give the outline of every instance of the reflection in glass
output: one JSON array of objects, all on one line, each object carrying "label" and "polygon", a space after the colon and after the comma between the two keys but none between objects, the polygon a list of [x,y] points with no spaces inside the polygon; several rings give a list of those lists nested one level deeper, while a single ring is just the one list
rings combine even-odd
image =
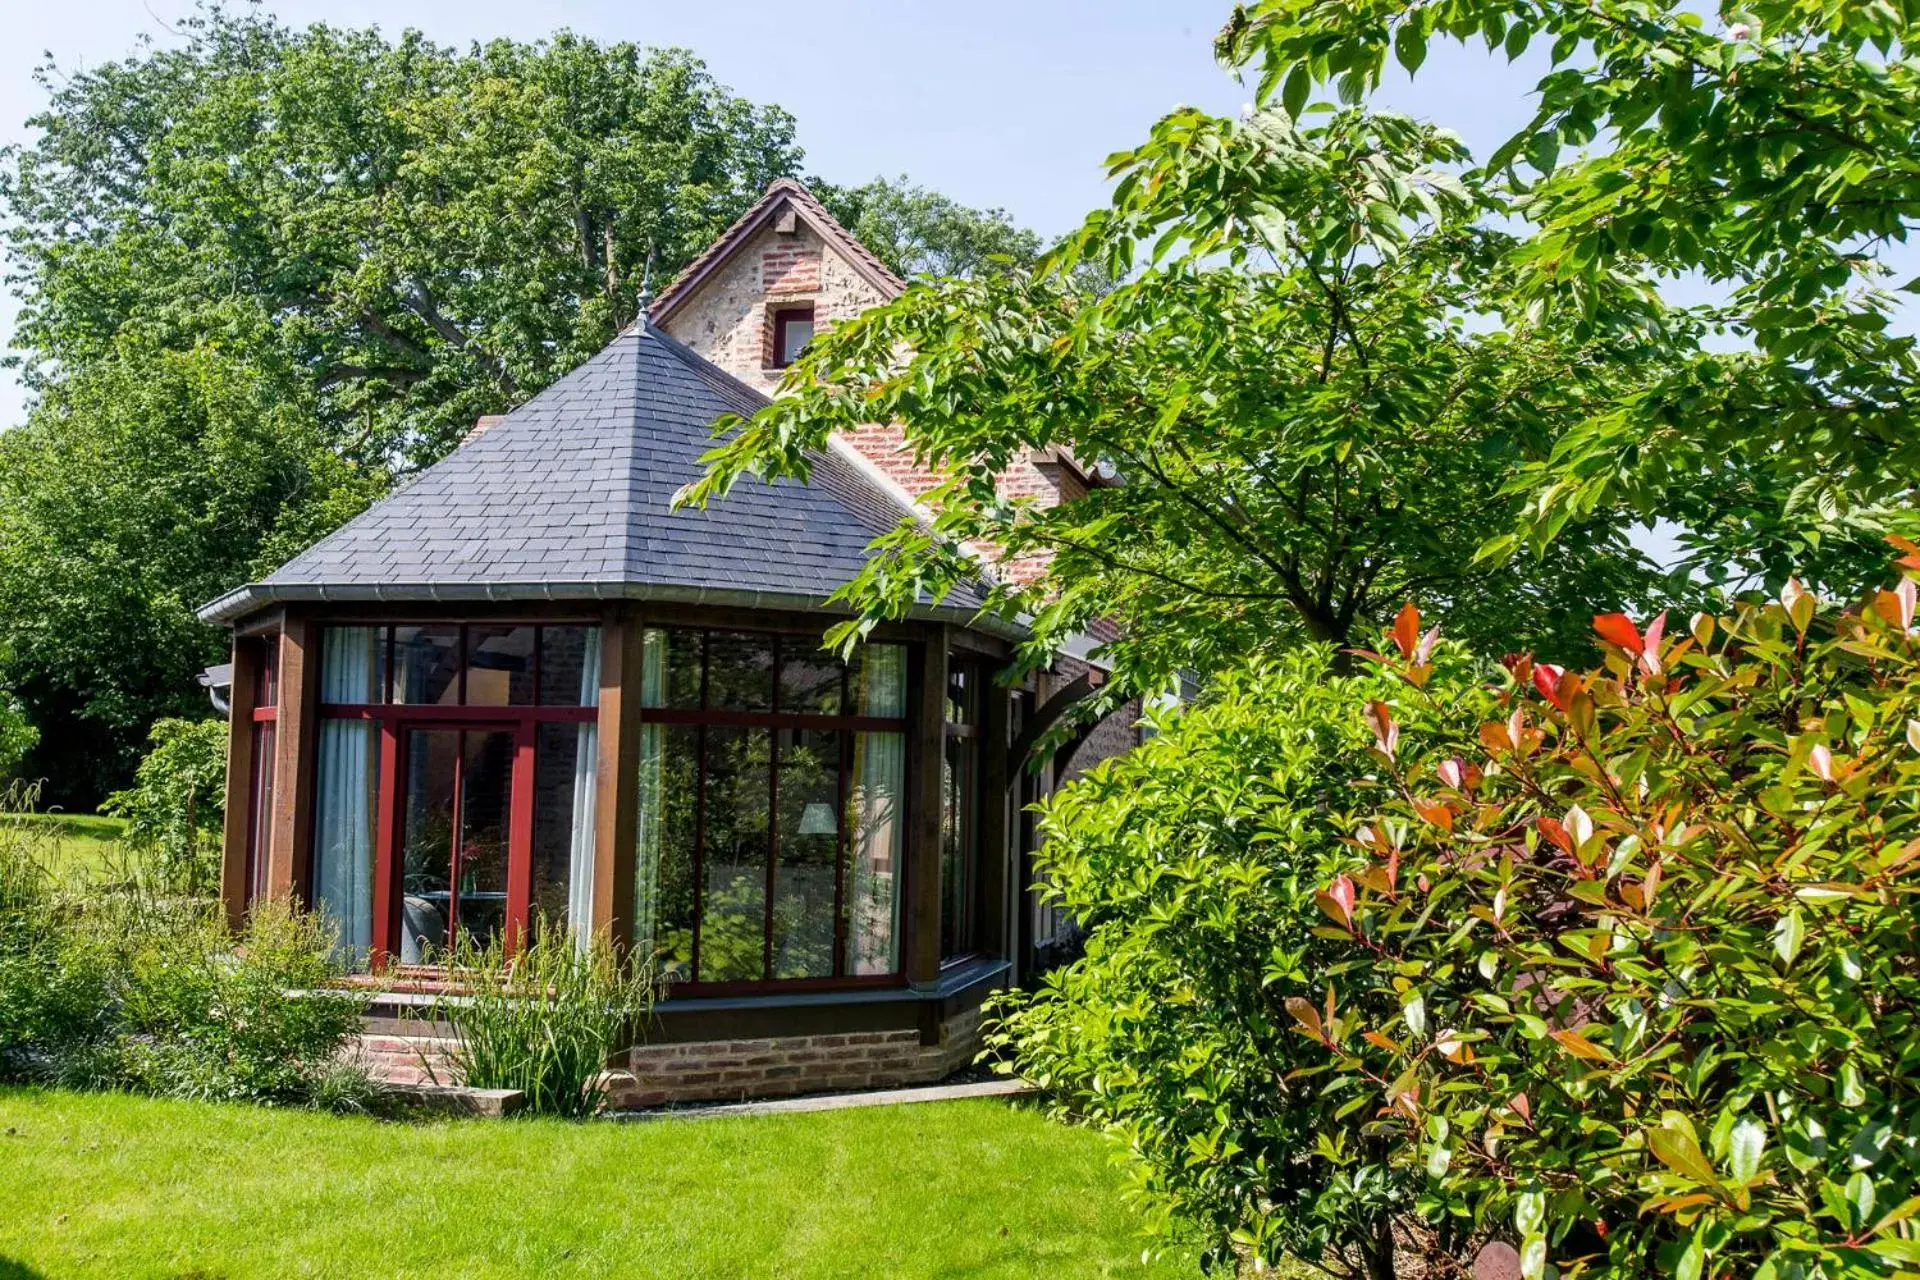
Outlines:
[{"label": "reflection in glass", "polygon": [[492,626],[474,625],[467,628],[466,704],[471,705],[498,706],[525,706],[534,703],[534,653],[536,629],[531,626]]},{"label": "reflection in glass", "polygon": [[485,945],[503,933],[507,913],[511,783],[515,744],[511,731],[467,731],[463,736],[464,757],[461,781],[461,823],[455,901],[456,928],[469,934],[476,945]]},{"label": "reflection in glass", "polygon": [[452,849],[455,838],[456,764],[461,746],[459,730],[416,730],[405,735],[405,781],[401,841],[401,959],[403,963],[431,963],[448,941],[452,882]]},{"label": "reflection in glass", "polygon": [[904,832],[902,801],[905,791],[905,735],[898,733],[861,733],[853,734],[853,762],[848,802],[852,863],[847,895],[847,952],[845,972],[856,975],[883,975],[899,971],[899,873]]},{"label": "reflection in glass", "polygon": [[248,839],[247,899],[249,903],[264,899],[268,893],[270,862],[270,839],[273,814],[276,730],[276,722],[264,721],[254,725],[251,751],[250,816]]},{"label": "reflection in glass", "polygon": [[660,976],[668,982],[692,981],[695,916],[695,847],[697,838],[699,793],[697,771],[701,730],[696,727],[651,725],[643,735],[639,833],[642,858],[636,876],[645,891],[641,910],[650,918],[650,924],[635,927],[639,937],[651,936]]},{"label": "reflection in glass", "polygon": [[699,932],[699,980],[706,982],[756,980],[766,976],[765,929],[767,841],[770,811],[769,734],[765,730],[710,726],[705,729],[706,795],[703,903]]},{"label": "reflection in glass", "polygon": [[[648,631],[646,643],[660,646],[654,659],[660,666],[662,684],[656,683],[655,701],[645,704],[689,710],[699,709],[702,705],[704,633],[695,631]],[[665,702],[658,701],[664,692]]]},{"label": "reflection in glass", "polygon": [[708,705],[711,709],[763,712],[773,710],[773,637],[764,634],[717,632],[707,633]]},{"label": "reflection in glass", "polygon": [[839,777],[841,736],[837,730],[779,730],[777,858],[772,926],[773,974],[775,978],[832,977],[835,919],[839,841]]},{"label": "reflection in glass", "polygon": [[597,735],[592,724],[540,724],[536,732],[532,846],[532,923],[572,929],[583,945],[592,934],[591,891]]},{"label": "reflection in glass", "polygon": [[448,625],[402,625],[391,628],[394,671],[392,702],[413,705],[451,705],[459,702],[460,628]]},{"label": "reflection in glass", "polygon": [[788,636],[780,639],[779,708],[782,713],[836,715],[841,713],[843,667],[832,654],[819,648],[802,636]]},{"label": "reflection in glass", "polygon": [[540,629],[540,703],[551,706],[597,706],[600,638],[597,626],[563,626],[545,626]]},{"label": "reflection in glass", "polygon": [[975,739],[950,734],[946,739],[943,761],[940,866],[940,931],[942,959],[962,956],[974,950],[974,896],[976,881],[974,850],[977,804]]}]

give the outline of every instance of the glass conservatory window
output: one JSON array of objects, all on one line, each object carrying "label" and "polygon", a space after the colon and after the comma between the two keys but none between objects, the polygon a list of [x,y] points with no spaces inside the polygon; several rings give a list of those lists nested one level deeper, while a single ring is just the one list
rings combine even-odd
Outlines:
[{"label": "glass conservatory window", "polygon": [[652,628],[644,634],[636,884],[636,936],[649,941],[664,978],[701,985],[883,978],[900,972],[899,868],[904,846],[906,667],[904,646],[867,644],[846,664],[822,652],[813,636]]}]

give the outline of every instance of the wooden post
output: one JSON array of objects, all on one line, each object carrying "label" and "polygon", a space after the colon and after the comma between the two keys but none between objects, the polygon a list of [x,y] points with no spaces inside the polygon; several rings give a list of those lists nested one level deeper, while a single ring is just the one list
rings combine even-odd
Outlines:
[{"label": "wooden post", "polygon": [[1011,864],[1012,843],[1009,839],[1009,737],[1010,691],[996,679],[988,678],[982,691],[984,705],[977,743],[980,773],[980,805],[978,843],[981,909],[981,926],[977,935],[980,948],[987,955],[1003,958],[1013,957],[1012,903],[1020,894],[1019,876]]},{"label": "wooden post", "polygon": [[930,983],[938,978],[941,956],[940,919],[941,892],[940,875],[942,809],[942,777],[945,741],[945,707],[947,676],[947,633],[944,627],[931,627],[919,648],[911,674],[909,694],[909,821],[906,853],[907,933],[906,977],[914,983]]},{"label": "wooden post", "polygon": [[643,633],[639,618],[629,611],[608,616],[602,627],[595,813],[595,868],[592,906],[595,931],[606,935],[616,947],[624,948],[632,942],[635,861],[639,795],[637,770],[640,732],[642,649]]},{"label": "wooden post", "polygon": [[[252,811],[255,725],[253,720],[262,645],[271,641],[236,638],[232,646],[232,669],[220,887],[221,898],[230,927],[242,926],[247,907],[247,875],[248,847],[255,815]],[[259,856],[265,857],[269,851],[260,849]]]},{"label": "wooden post", "polygon": [[275,781],[267,892],[272,897],[293,897],[304,893],[310,882],[320,666],[320,626],[310,619],[289,614],[283,625],[280,640],[278,725],[275,737]]}]

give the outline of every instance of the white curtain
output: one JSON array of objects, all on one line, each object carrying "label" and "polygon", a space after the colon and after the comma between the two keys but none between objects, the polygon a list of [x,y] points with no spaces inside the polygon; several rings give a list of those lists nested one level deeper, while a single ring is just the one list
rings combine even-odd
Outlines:
[{"label": "white curtain", "polygon": [[[372,900],[375,808],[372,797],[378,770],[378,727],[373,721],[323,718],[319,722],[314,881],[316,905],[330,916],[340,932],[339,948],[351,963],[364,963],[373,944]],[[320,694],[322,704],[364,704],[374,701],[376,629],[369,627],[330,627],[323,630]]]},{"label": "white curtain", "polygon": [[[664,725],[643,723],[640,730],[638,772],[638,815],[636,841],[634,943],[641,954],[651,954],[656,944],[660,863],[663,846],[664,805],[663,801]],[[667,635],[663,630],[649,629],[643,633],[641,680],[641,707],[654,708],[664,706],[667,659]]]},{"label": "white curtain", "polygon": [[[903,837],[901,802],[905,789],[905,733],[860,732],[855,734],[852,784],[849,800],[853,861],[848,928],[849,972],[857,975],[890,974],[899,971],[899,874]],[[868,645],[864,650],[857,714],[874,717],[902,717],[906,711],[906,652],[900,645]]]},{"label": "white curtain", "polygon": [[[569,859],[568,925],[579,947],[589,947],[593,934],[593,887],[595,867],[595,813],[597,778],[597,724],[583,721],[578,728]],[[598,628],[586,629],[580,684],[580,706],[597,706],[600,681],[600,634]]]}]

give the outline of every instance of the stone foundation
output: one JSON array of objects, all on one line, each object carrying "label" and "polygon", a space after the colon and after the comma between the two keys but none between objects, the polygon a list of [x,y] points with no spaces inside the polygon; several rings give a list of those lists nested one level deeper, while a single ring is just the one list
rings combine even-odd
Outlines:
[{"label": "stone foundation", "polygon": [[[937,1044],[923,1045],[920,1031],[912,1029],[635,1046],[607,1077],[608,1105],[615,1109],[655,1107],[675,1103],[748,1100],[819,1092],[902,1086],[937,1081],[968,1065],[980,1050],[979,1010],[959,1012],[940,1026]],[[365,1034],[359,1040],[359,1060],[378,1079],[396,1083],[455,1082],[443,1037]]]}]

